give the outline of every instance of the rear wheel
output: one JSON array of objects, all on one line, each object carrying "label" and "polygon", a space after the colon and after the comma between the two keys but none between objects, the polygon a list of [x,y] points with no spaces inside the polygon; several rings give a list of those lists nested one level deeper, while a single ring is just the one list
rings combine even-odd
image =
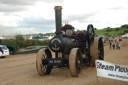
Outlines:
[{"label": "rear wheel", "polygon": [[44,49],[40,49],[37,56],[36,61],[36,67],[39,75],[46,75],[50,74],[51,70],[52,70],[52,66],[45,64],[43,64],[43,60],[45,60],[47,58],[52,58],[52,57],[51,53],[49,49],[43,48]]},{"label": "rear wheel", "polygon": [[80,49],[76,48],[73,48],[70,53],[69,60],[69,64],[70,72],[72,77],[77,77],[81,71],[82,69],[82,55]]},{"label": "rear wheel", "polygon": [[95,36],[94,41],[90,46],[90,54],[92,57],[91,66],[95,66],[95,61],[96,59],[103,60],[104,60],[104,49],[102,39],[98,37],[96,37]]}]

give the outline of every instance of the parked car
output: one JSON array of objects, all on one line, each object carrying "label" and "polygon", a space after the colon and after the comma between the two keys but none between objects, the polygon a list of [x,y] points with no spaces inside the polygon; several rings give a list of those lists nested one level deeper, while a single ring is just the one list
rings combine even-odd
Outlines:
[{"label": "parked car", "polygon": [[4,45],[0,45],[0,57],[4,57],[9,55],[9,49]]}]

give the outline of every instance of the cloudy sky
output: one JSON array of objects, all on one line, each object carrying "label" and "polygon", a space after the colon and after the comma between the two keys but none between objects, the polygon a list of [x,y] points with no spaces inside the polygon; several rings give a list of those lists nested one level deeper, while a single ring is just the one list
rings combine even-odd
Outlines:
[{"label": "cloudy sky", "polygon": [[81,30],[86,29],[88,24],[93,24],[97,29],[101,29],[107,27],[118,27],[124,24],[128,24],[128,0],[0,0],[0,35],[20,34],[24,34],[41,33],[55,32],[55,19],[54,6],[61,6],[63,7],[62,12],[62,23],[63,25],[66,21],[67,22],[72,25],[77,29]]}]

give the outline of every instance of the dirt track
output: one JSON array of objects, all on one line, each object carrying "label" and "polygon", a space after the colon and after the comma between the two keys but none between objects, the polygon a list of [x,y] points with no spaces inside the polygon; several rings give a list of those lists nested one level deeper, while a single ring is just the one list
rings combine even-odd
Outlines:
[{"label": "dirt track", "polygon": [[[70,74],[69,70],[66,68],[57,69],[57,68],[52,70],[51,74],[47,76],[39,76],[36,70],[36,63],[35,65],[36,58],[36,54],[28,54],[24,55],[14,55],[8,56],[5,58],[0,58],[0,85],[128,85],[128,82],[121,81],[117,80],[109,79],[100,77],[96,77],[96,69],[93,67],[85,67],[82,71],[82,73],[78,76],[80,77],[75,78],[71,77]],[[105,48],[104,46],[105,52],[105,61],[109,61],[110,62],[119,64],[128,65],[128,40],[123,40],[121,50],[109,50],[108,45],[108,43],[105,43]]]}]

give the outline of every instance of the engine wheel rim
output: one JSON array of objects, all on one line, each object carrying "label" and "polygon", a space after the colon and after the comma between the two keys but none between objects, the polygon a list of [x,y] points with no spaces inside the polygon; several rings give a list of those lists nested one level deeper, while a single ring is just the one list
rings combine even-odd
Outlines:
[{"label": "engine wheel rim", "polygon": [[80,70],[80,63],[78,62],[80,62],[78,58],[76,58],[76,64],[77,74],[79,74]]},{"label": "engine wheel rim", "polygon": [[[43,62],[42,64],[42,70],[46,73],[48,65],[47,67],[47,65],[43,65]],[[47,54],[46,53],[42,55],[42,60],[45,60],[47,58]]]},{"label": "engine wheel rim", "polygon": [[79,51],[77,51],[76,58],[76,67],[77,71],[76,69],[77,73],[78,74],[79,74],[81,70],[82,66],[81,68],[82,64],[81,58],[82,56]]}]

